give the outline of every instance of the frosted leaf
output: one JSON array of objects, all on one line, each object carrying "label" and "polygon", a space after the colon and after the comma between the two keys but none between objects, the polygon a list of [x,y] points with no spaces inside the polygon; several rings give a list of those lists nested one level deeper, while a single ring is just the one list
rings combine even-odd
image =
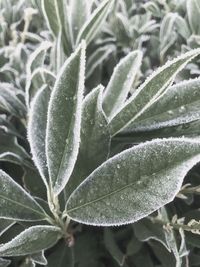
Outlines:
[{"label": "frosted leaf", "polygon": [[31,257],[32,261],[38,264],[43,265],[47,265],[47,259],[46,259],[44,254],[44,250],[41,251],[31,255]]},{"label": "frosted leaf", "polygon": [[0,102],[1,110],[4,110],[13,115],[17,117],[21,118],[26,116],[26,109],[25,105],[21,102],[17,95],[17,89],[15,88],[11,85],[7,83],[0,83],[0,93],[1,91],[0,98]]},{"label": "frosted leaf", "polygon": [[53,86],[55,82],[55,77],[53,73],[44,68],[37,68],[31,75],[29,79],[26,82],[26,104],[28,108],[30,107],[30,103],[31,103],[34,97],[38,91],[44,84],[48,84],[49,88],[53,87]]},{"label": "frosted leaf", "polygon": [[[196,163],[200,161],[200,143],[191,139],[183,138],[172,138],[170,139],[157,139],[153,141],[142,144],[126,150],[110,159],[104,163],[91,174],[71,195],[67,203],[66,212],[73,220],[86,224],[104,226],[121,225],[134,222],[146,216],[163,206],[172,201],[180,189],[184,178],[187,173]],[[120,168],[115,167],[119,164]]]},{"label": "frosted leaf", "polygon": [[107,159],[110,147],[110,135],[107,121],[105,117],[104,113],[102,109],[102,96],[103,88],[101,85],[96,88],[92,90],[90,94],[88,94],[84,100],[83,104],[82,113],[81,139],[78,157],[75,166],[74,170],[66,187],[67,196],[69,196],[82,181],[96,168],[103,162]]},{"label": "frosted leaf", "polygon": [[68,58],[57,77],[55,85],[51,95],[48,112],[46,143],[46,149],[47,161],[52,188],[55,194],[59,194],[64,188],[73,170],[77,158],[79,146],[80,137],[81,114],[84,85],[85,63],[85,43],[83,42],[69,58]]},{"label": "frosted leaf", "polygon": [[95,10],[89,17],[87,21],[85,22],[80,30],[79,34],[78,34],[76,42],[76,46],[84,39],[88,45],[91,42],[99,31],[102,25],[105,21],[110,10],[114,2],[113,0],[104,0]]},{"label": "frosted leaf", "polygon": [[186,65],[192,59],[200,54],[200,49],[195,49],[178,57],[173,60],[168,62],[163,66],[154,71],[150,77],[146,79],[146,80],[133,94],[128,100],[124,107],[122,107],[120,111],[116,114],[110,122],[111,135],[114,135],[129,125],[145,112],[154,102],[169,86],[173,81],[177,73],[181,71]]},{"label": "frosted leaf", "polygon": [[139,51],[134,51],[130,53],[120,61],[118,65],[116,66],[109,82],[105,90],[103,97],[103,108],[108,118],[111,118],[113,114],[114,114],[123,106],[126,99],[132,87],[134,81],[139,71],[141,65],[142,57],[142,53],[138,50]]},{"label": "frosted leaf", "polygon": [[76,0],[72,0],[74,1],[70,1],[69,11],[70,19],[71,26],[73,34],[73,39],[75,43],[76,41],[77,35],[89,16],[90,12],[90,5],[91,5],[90,1]]},{"label": "frosted leaf", "polygon": [[0,192],[0,218],[11,219],[22,221],[35,221],[44,220],[46,217],[45,211],[43,209],[27,192],[14,181],[11,177],[1,170],[0,171],[0,185],[1,183]]},{"label": "frosted leaf", "polygon": [[46,134],[47,116],[48,106],[50,98],[51,93],[47,85],[44,85],[38,92],[35,97],[32,103],[29,115],[28,128],[28,137],[31,149],[31,152],[33,156],[33,160],[38,169],[43,180],[46,185],[47,185],[48,173],[46,155],[45,151],[46,149],[46,142],[45,144]]},{"label": "frosted leaf", "polygon": [[15,224],[15,221],[6,219],[0,218],[0,236],[3,234],[11,227]]},{"label": "frosted leaf", "polygon": [[200,119],[200,113],[199,109],[200,99],[200,78],[181,82],[173,86],[169,87],[165,94],[164,94],[156,100],[150,108],[149,108],[124,131],[126,132],[135,132],[148,131],[166,127],[169,127],[183,124],[193,122]]},{"label": "frosted leaf", "polygon": [[38,226],[33,226],[25,230],[18,235],[10,241],[0,246],[0,256],[7,257],[14,256],[18,256],[36,253],[41,251],[41,250],[49,248],[53,246],[58,240],[61,236],[61,233],[59,228],[58,227],[42,225],[36,225]]},{"label": "frosted leaf", "polygon": [[195,35],[199,35],[200,33],[200,26],[199,22],[200,22],[199,18],[200,10],[200,4],[198,0],[187,0],[186,2],[187,14],[190,27],[192,29],[192,33]]}]

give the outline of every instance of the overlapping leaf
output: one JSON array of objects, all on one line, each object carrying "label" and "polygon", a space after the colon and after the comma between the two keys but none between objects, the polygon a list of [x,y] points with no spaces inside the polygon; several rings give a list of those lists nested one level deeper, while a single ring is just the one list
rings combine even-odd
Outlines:
[{"label": "overlapping leaf", "polygon": [[111,225],[120,225],[130,223],[138,220],[146,216],[159,208],[172,201],[180,189],[184,178],[190,168],[196,164],[200,159],[200,142],[182,138],[178,139],[170,139],[156,140],[142,144],[126,150],[105,162],[90,175],[72,194],[66,206],[66,212],[72,219],[86,224],[110,226]]}]

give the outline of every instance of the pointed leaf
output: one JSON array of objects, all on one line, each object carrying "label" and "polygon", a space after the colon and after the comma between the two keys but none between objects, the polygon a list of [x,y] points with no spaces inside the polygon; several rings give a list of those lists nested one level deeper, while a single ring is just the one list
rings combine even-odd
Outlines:
[{"label": "pointed leaf", "polygon": [[7,243],[0,246],[0,255],[5,257],[12,256],[17,256],[30,254],[40,252],[38,251],[52,247],[58,240],[61,236],[61,233],[59,228],[54,226],[38,225],[37,226],[33,226],[29,228],[22,232],[10,241]]},{"label": "pointed leaf", "polygon": [[1,83],[0,86],[0,110],[6,111],[15,116],[20,118],[26,116],[26,109],[25,105],[21,102],[17,95],[17,90],[11,85],[7,83]]},{"label": "pointed leaf", "polygon": [[103,108],[108,118],[111,118],[123,105],[132,87],[134,81],[139,71],[141,65],[142,57],[142,53],[138,50],[139,51],[134,51],[130,53],[118,63],[118,64],[115,68],[110,80],[105,90],[103,98]]},{"label": "pointed leaf", "polygon": [[183,124],[196,121],[200,119],[199,102],[200,104],[200,78],[196,79],[193,79],[186,81],[181,82],[173,86],[169,87],[165,94],[160,97],[137,119],[124,131],[138,132],[154,130],[166,127],[169,127]]},{"label": "pointed leaf", "polygon": [[74,1],[70,1],[70,17],[71,25],[73,33],[73,38],[75,42],[77,37],[77,36],[80,30],[89,16],[90,10],[90,5],[91,5],[90,1],[76,0],[72,0]]},{"label": "pointed leaf", "polygon": [[15,221],[6,219],[2,219],[1,217],[0,222],[0,236],[4,234],[7,230],[15,224]]},{"label": "pointed leaf", "polygon": [[99,31],[103,23],[104,23],[114,2],[114,0],[106,0],[102,2],[91,15],[82,27],[78,35],[76,42],[76,46],[84,39],[88,45],[91,42]]},{"label": "pointed leaf", "polygon": [[50,180],[55,194],[59,194],[65,186],[73,170],[78,153],[80,137],[81,111],[84,86],[85,60],[85,43],[83,42],[72,55],[67,60],[61,70],[57,78],[50,100],[48,112],[47,129],[47,137],[46,141],[47,147],[47,160],[50,176]]},{"label": "pointed leaf", "polygon": [[199,55],[200,49],[196,49],[182,55],[178,57],[172,61],[170,61],[160,68],[157,69],[133,94],[130,98],[125,105],[113,118],[110,123],[111,134],[114,135],[134,121],[148,108],[152,105],[157,98],[165,91],[175,78],[176,74],[182,70],[190,60]]},{"label": "pointed leaf", "polygon": [[192,30],[193,34],[198,35],[200,34],[200,18],[199,20],[200,12],[200,4],[198,0],[187,0],[186,3],[187,10],[187,14],[189,22],[190,27]]},{"label": "pointed leaf", "polygon": [[51,92],[48,86],[44,85],[38,92],[35,97],[32,103],[30,112],[29,116],[28,129],[28,137],[34,162],[37,167],[44,182],[47,186],[48,173],[46,155],[45,150],[46,152],[46,142],[45,144],[46,134],[47,114],[50,97]]},{"label": "pointed leaf", "polygon": [[200,159],[200,143],[191,139],[177,138],[172,139],[166,139],[156,140],[142,144],[126,150],[110,159],[104,163],[98,168],[73,192],[68,201],[66,208],[66,212],[73,220],[87,224],[108,226],[115,225],[121,225],[134,222],[146,216],[159,208],[172,201],[180,189],[184,178],[190,168],[196,164]]},{"label": "pointed leaf", "polygon": [[34,262],[41,265],[47,265],[47,260],[44,255],[44,251],[42,250],[41,252],[37,252],[37,253],[31,255],[31,258],[33,261]]},{"label": "pointed leaf", "polygon": [[67,196],[69,196],[84,179],[96,168],[103,162],[107,159],[109,153],[110,143],[110,135],[107,121],[103,112],[102,107],[102,95],[103,87],[99,85],[97,88],[93,89],[91,93],[86,96],[83,103],[82,114],[81,137],[79,152],[75,167],[66,188]]},{"label": "pointed leaf", "polygon": [[32,221],[43,220],[47,217],[44,211],[40,205],[22,188],[14,181],[11,177],[1,170],[0,171],[0,185],[1,183],[0,192],[0,216],[1,218],[27,221]]}]

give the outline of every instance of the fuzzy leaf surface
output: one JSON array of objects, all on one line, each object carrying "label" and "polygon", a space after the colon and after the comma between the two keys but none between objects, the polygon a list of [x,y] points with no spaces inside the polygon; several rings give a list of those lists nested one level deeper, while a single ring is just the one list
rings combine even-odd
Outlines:
[{"label": "fuzzy leaf surface", "polygon": [[29,120],[28,125],[28,137],[34,162],[38,169],[43,180],[45,184],[47,184],[48,174],[47,162],[46,157],[46,136],[47,116],[48,106],[50,98],[51,93],[49,87],[45,84],[38,92],[35,97],[32,103],[31,107]]},{"label": "fuzzy leaf surface", "polygon": [[84,86],[85,60],[85,44],[83,41],[82,43],[71,56],[67,59],[58,76],[53,90],[51,95],[48,112],[46,143],[47,162],[49,170],[51,184],[55,194],[59,194],[65,186],[73,170],[77,158],[79,146],[80,138],[81,113],[82,107],[82,102]]},{"label": "fuzzy leaf surface", "polygon": [[1,185],[0,190],[0,216],[1,218],[18,220],[27,221],[31,221],[44,220],[46,216],[44,211],[40,205],[21,187],[14,181],[11,177],[1,170],[0,171],[0,181]]},{"label": "fuzzy leaf surface", "polygon": [[110,80],[105,90],[103,98],[103,108],[106,114],[109,118],[113,116],[117,111],[119,109],[122,107],[126,99],[135,79],[136,75],[137,75],[141,65],[142,55],[142,53],[138,50],[139,51],[134,51],[130,53],[118,63],[118,64],[115,68]]},{"label": "fuzzy leaf surface", "polygon": [[91,42],[99,31],[102,25],[105,21],[109,12],[114,1],[112,0],[106,0],[102,2],[91,15],[82,27],[77,37],[76,44],[77,45],[84,39],[88,45]]},{"label": "fuzzy leaf surface", "polygon": [[0,248],[0,255],[5,257],[10,256],[17,256],[30,254],[39,252],[40,251],[51,247],[57,242],[61,235],[59,227],[42,225],[36,225],[38,226],[33,226],[25,230],[18,235],[10,241],[7,243],[3,244]]},{"label": "fuzzy leaf surface", "polygon": [[96,168],[103,162],[107,159],[109,153],[110,143],[110,135],[107,120],[104,113],[102,109],[102,95],[103,87],[99,85],[97,88],[93,89],[91,93],[87,95],[83,102],[82,115],[81,135],[81,139],[78,157],[76,163],[73,173],[70,179],[66,188],[67,195],[69,196],[84,179]]},{"label": "fuzzy leaf surface", "polygon": [[195,49],[180,56],[171,61],[168,62],[163,66],[155,71],[133,94],[128,100],[124,107],[118,112],[110,122],[111,135],[114,135],[120,131],[134,121],[145,112],[147,108],[149,108],[160,95],[167,89],[174,79],[177,73],[181,71],[185,67],[187,63],[195,57],[199,55],[200,49]]},{"label": "fuzzy leaf surface", "polygon": [[187,123],[193,122],[200,119],[199,105],[200,101],[200,78],[196,79],[193,79],[186,81],[181,82],[173,86],[169,87],[165,94],[163,95],[154,102],[152,106],[145,111],[138,119],[128,127],[125,131],[131,130],[131,132],[135,132],[148,131],[162,128],[166,127],[170,127]]},{"label": "fuzzy leaf surface", "polygon": [[179,191],[186,173],[200,160],[200,143],[191,139],[183,138],[172,138],[170,139],[159,139],[136,146],[126,150],[110,159],[104,163],[98,168],[73,192],[68,201],[66,207],[66,212],[73,220],[87,224],[104,226],[121,225],[134,222],[144,217],[168,203],[171,202]]}]

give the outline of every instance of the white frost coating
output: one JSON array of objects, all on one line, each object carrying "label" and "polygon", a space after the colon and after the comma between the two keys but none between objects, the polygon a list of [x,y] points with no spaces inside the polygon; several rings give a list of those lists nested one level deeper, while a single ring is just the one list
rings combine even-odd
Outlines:
[{"label": "white frost coating", "polygon": [[[200,142],[189,138],[170,138],[166,139],[157,139],[153,141],[147,142],[130,149],[126,150],[110,159],[104,163],[98,168],[73,192],[68,201],[66,213],[71,219],[88,225],[109,226],[122,225],[135,222],[145,217],[173,200],[180,189],[184,178],[187,173],[196,163],[200,161]],[[132,172],[135,168],[139,168],[135,174],[139,173],[139,178],[132,177]],[[177,152],[183,156],[183,159],[177,159]],[[167,167],[165,161],[165,154],[169,161]],[[149,155],[156,155],[155,161],[152,156],[146,161]],[[118,169],[114,168],[117,162],[120,164]],[[146,171],[144,166],[140,166],[140,164],[146,164]],[[125,165],[128,159],[129,167]],[[182,155],[184,150],[187,155]],[[159,158],[159,166],[156,165]],[[131,194],[132,190],[134,190],[134,195]],[[107,167],[107,173],[104,171]]]},{"label": "white frost coating", "polygon": [[85,40],[87,44],[89,44],[98,32],[99,29],[106,18],[108,13],[109,13],[109,10],[114,2],[113,0],[106,0],[101,3],[100,4],[90,16],[83,26],[82,27],[77,37],[76,43],[76,47],[79,44],[82,39],[84,39]]},{"label": "white frost coating", "polygon": [[[57,195],[63,190],[69,179],[72,173],[78,154],[80,139],[81,117],[85,75],[85,56],[86,44],[83,40],[76,50],[66,61],[59,73],[53,90],[50,99],[47,120],[46,149],[47,163],[49,171],[50,177],[51,185],[55,194]],[[76,57],[80,53],[79,73],[74,73],[74,75],[78,81],[77,89],[76,87],[71,90],[76,90],[76,94],[73,98],[73,107],[75,107],[74,114],[70,114],[71,118],[71,122],[69,126],[68,133],[64,140],[58,140],[63,142],[63,146],[64,150],[62,154],[62,158],[60,162],[59,161],[59,166],[55,166],[55,160],[57,160],[58,155],[56,155],[52,149],[52,145],[54,142],[54,137],[52,137],[52,133],[60,129],[54,129],[55,125],[52,122],[56,120],[55,116],[60,115],[62,116],[66,114],[53,114],[52,110],[56,108],[53,103],[59,99],[58,92],[61,94],[60,81],[65,72]],[[64,101],[61,105],[65,105]],[[72,124],[72,119],[75,121]],[[67,98],[68,96],[62,98]],[[63,122],[64,124],[64,117]],[[57,172],[57,174],[54,173]]]},{"label": "white frost coating", "polygon": [[200,119],[199,105],[200,101],[200,78],[195,78],[197,79],[192,79],[178,83],[172,86],[162,95],[158,98],[156,100],[151,107],[144,112],[141,116],[128,127],[125,131],[137,132],[146,131],[179,125],[187,123],[196,121]]},{"label": "white frost coating", "polygon": [[42,265],[47,265],[47,262],[48,264],[46,257],[45,259],[44,250],[42,250],[42,251],[31,255],[31,259],[36,263]]},{"label": "white frost coating", "polygon": [[0,190],[0,216],[1,218],[22,221],[32,221],[45,220],[48,216],[40,205],[31,196],[7,174],[4,171],[0,170],[0,181],[1,185]]},{"label": "white frost coating", "polygon": [[[38,144],[40,140],[37,139],[37,132],[41,130],[42,129],[34,129],[34,122],[38,117],[37,112],[39,112],[38,108],[38,104],[41,99],[42,97],[43,99],[43,91],[48,89],[47,85],[44,85],[36,94],[31,104],[31,106],[29,114],[29,119],[27,129],[27,135],[29,142],[34,163],[39,171],[39,172],[46,187],[48,188],[47,179],[46,181],[45,172],[46,166],[45,147],[45,143]],[[42,118],[43,118],[44,114],[43,114],[38,115]],[[47,121],[43,121],[44,125],[46,125]]]},{"label": "white frost coating", "polygon": [[[127,101],[123,107],[117,111],[118,112],[113,115],[111,122],[110,120],[110,125],[112,133],[112,135],[114,135],[125,128],[147,110],[154,102],[169,86],[173,81],[175,77],[188,63],[190,61],[194,58],[200,54],[200,50],[199,48],[188,52],[176,58],[171,61],[168,61],[164,66],[160,67],[149,76],[146,80],[134,93]],[[149,99],[147,103],[144,103],[144,105],[135,115],[130,118],[127,117],[125,122],[123,118],[128,112],[129,114],[129,110],[131,107],[132,102],[133,103],[137,104],[137,97],[139,97],[141,93],[142,92],[146,93],[145,90],[148,85],[148,83],[159,75],[160,73],[181,60],[185,61],[172,73],[170,78],[167,79],[159,90]]]},{"label": "white frost coating", "polygon": [[130,53],[120,61],[114,69],[113,73],[109,82],[105,90],[103,98],[103,106],[105,111],[110,121],[114,115],[112,114],[116,114],[119,109],[123,106],[129,92],[130,91],[136,76],[140,68],[142,60],[142,52],[138,50],[137,50]]},{"label": "white frost coating", "polygon": [[7,243],[0,246],[0,256],[6,257],[9,256],[20,256],[39,252],[43,249],[46,249],[54,245],[61,236],[60,228],[54,226],[40,225],[36,225],[38,226],[33,226],[25,230],[10,241]]},{"label": "white frost coating", "polygon": [[46,52],[52,45],[52,43],[48,41],[44,41],[30,56],[28,61],[27,64],[26,70],[27,74],[27,78],[25,92],[25,96],[26,106],[29,107],[29,89],[32,77],[32,72],[36,70],[32,70],[32,65],[33,65],[35,60],[37,60],[38,56],[40,61],[42,56],[42,58],[43,58]]}]

